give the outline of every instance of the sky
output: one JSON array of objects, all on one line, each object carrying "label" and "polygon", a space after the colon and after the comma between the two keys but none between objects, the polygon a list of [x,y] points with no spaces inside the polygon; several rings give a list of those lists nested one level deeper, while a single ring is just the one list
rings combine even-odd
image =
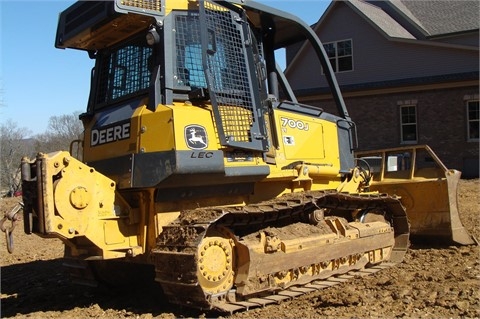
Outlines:
[{"label": "sky", "polygon": [[[94,63],[84,51],[69,49],[64,50],[55,48],[54,43],[59,13],[75,2],[70,0],[37,0],[33,1],[19,0],[0,0],[0,123],[4,123],[9,120],[13,121],[20,128],[25,128],[26,137],[45,132],[48,127],[48,122],[51,116],[68,115],[77,112],[83,112],[86,108],[90,86],[90,73]],[[310,25],[318,21],[331,1],[327,0],[257,0],[257,1],[298,16]]]}]

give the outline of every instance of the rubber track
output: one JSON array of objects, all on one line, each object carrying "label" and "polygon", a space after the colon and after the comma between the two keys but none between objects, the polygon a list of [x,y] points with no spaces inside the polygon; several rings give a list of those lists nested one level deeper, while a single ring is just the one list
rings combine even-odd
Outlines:
[{"label": "rubber track", "polygon": [[[161,285],[170,302],[202,309],[210,309],[215,308],[221,311],[230,313],[291,299],[309,292],[329,287],[341,283],[359,275],[363,276],[391,266],[402,260],[407,248],[409,228],[405,211],[398,199],[385,194],[363,195],[353,195],[329,191],[313,191],[309,192],[287,194],[276,199],[268,201],[241,207],[218,207],[200,208],[193,211],[183,211],[176,222],[164,228],[157,241],[157,246],[152,253],[157,275],[156,279]],[[243,301],[229,302],[228,292],[220,295],[205,296],[196,278],[197,265],[196,260],[196,254],[197,248],[209,228],[215,225],[227,227],[236,234],[247,227],[254,226],[264,228],[282,220],[294,222],[300,220],[303,215],[319,208],[326,208],[349,211],[359,209],[368,209],[381,208],[388,212],[392,219],[395,236],[395,244],[390,262],[377,265],[373,267],[329,278],[325,280],[317,280],[305,285],[292,287],[274,292],[270,295],[247,299]],[[198,216],[194,220],[192,216]]]}]

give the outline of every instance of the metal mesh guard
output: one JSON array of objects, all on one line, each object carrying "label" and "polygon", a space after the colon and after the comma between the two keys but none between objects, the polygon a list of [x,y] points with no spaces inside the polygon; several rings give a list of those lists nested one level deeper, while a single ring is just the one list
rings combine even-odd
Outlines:
[{"label": "metal mesh guard", "polygon": [[121,4],[122,6],[126,6],[144,9],[153,11],[162,12],[162,1],[160,0],[121,0]]},{"label": "metal mesh guard", "polygon": [[208,56],[208,62],[213,81],[212,86],[215,97],[218,104],[219,113],[222,120],[224,132],[227,143],[232,141],[239,142],[248,143],[252,141],[251,131],[254,120],[253,113],[253,102],[251,97],[249,77],[247,69],[247,63],[243,47],[243,40],[241,32],[235,23],[233,23],[229,12],[223,7],[205,1],[208,29],[213,31],[209,36],[215,38],[213,45],[216,53]]}]

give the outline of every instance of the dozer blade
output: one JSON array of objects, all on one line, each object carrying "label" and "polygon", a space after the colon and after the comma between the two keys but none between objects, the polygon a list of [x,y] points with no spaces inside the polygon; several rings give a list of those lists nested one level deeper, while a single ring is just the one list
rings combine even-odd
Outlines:
[{"label": "dozer blade", "polygon": [[410,230],[412,237],[429,241],[440,241],[463,245],[478,244],[477,240],[467,232],[460,219],[457,206],[457,188],[461,173],[460,171],[447,169],[429,146],[419,146],[360,152],[356,154],[360,167],[368,166],[373,175],[370,190],[401,197],[401,203],[405,207],[410,224]]}]

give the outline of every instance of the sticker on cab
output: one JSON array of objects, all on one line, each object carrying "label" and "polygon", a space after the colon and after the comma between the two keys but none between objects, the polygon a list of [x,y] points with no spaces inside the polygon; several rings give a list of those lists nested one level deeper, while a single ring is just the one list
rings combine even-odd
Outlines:
[{"label": "sticker on cab", "polygon": [[202,150],[208,147],[208,137],[206,131],[204,127],[199,125],[187,125],[184,130],[185,140],[188,147],[189,148],[193,150]]}]

